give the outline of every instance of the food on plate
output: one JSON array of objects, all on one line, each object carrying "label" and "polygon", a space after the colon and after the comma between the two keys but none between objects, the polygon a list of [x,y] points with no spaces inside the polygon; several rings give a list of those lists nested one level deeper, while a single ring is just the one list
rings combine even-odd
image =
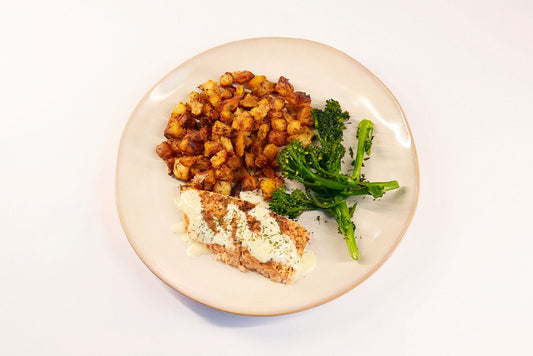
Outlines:
[{"label": "food on plate", "polygon": [[307,191],[296,189],[290,193],[286,192],[284,187],[278,188],[273,194],[270,207],[273,211],[294,219],[307,210],[320,209],[333,216],[338,224],[339,232],[343,234],[346,241],[350,256],[355,260],[359,259],[359,254],[355,239],[355,225],[352,220],[356,206],[355,202],[350,208],[345,200],[349,197],[359,195],[370,195],[375,198],[382,197],[387,191],[399,188],[398,181],[380,182],[367,182],[361,172],[363,161],[370,153],[373,136],[373,123],[365,119],[359,123],[357,135],[358,141],[356,156],[353,164],[354,168],[351,175],[341,173],[341,162],[346,150],[343,144],[343,132],[346,128],[345,123],[350,117],[348,112],[342,111],[339,103],[334,100],[327,100],[325,110],[312,109],[312,116],[320,145],[310,145],[305,147],[298,141],[293,141],[282,150],[278,155],[279,164],[284,175],[288,178],[302,183]]},{"label": "food on plate", "polygon": [[271,82],[263,75],[255,75],[248,70],[224,73],[217,82],[210,80],[199,86],[200,92],[192,91],[184,102],[179,102],[172,111],[164,132],[166,139],[156,147],[156,153],[166,162],[169,174],[197,189],[212,191],[225,195],[238,195],[239,191],[250,191],[260,189],[264,199],[270,199],[275,190],[285,184],[279,169],[277,156],[281,148],[293,141],[298,140],[304,147],[309,145],[314,135],[310,96],[303,92],[295,90],[289,80],[282,76],[275,82]]},{"label": "food on plate", "polygon": [[216,258],[243,271],[255,271],[275,282],[288,284],[293,281],[297,272],[301,266],[305,247],[309,239],[309,232],[297,223],[285,217],[274,213],[263,206],[251,203],[241,199],[213,192],[182,186],[178,202],[178,206],[183,210],[189,239],[200,243],[216,255]]}]

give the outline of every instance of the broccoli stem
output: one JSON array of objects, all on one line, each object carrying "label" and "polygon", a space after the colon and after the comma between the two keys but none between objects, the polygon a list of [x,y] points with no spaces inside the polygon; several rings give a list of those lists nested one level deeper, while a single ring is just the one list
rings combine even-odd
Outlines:
[{"label": "broccoli stem", "polygon": [[372,140],[373,128],[373,123],[367,119],[361,121],[358,127],[358,142],[356,156],[352,178],[356,180],[356,181],[360,181],[361,174],[361,170],[365,154],[370,154],[370,149]]},{"label": "broccoli stem", "polygon": [[355,239],[355,224],[351,221],[353,214],[353,209],[349,209],[345,200],[343,201],[331,209],[329,209],[329,213],[334,217],[337,223],[339,228],[339,232],[343,234],[347,245],[350,256],[353,260],[358,260],[359,256],[358,248]]}]

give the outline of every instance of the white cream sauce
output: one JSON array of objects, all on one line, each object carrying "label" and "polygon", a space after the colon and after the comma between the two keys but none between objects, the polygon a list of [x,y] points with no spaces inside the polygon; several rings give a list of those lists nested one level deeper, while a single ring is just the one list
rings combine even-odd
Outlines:
[{"label": "white cream sauce", "polygon": [[270,211],[264,206],[258,205],[247,213],[260,222],[260,231],[256,234],[249,228],[247,215],[234,204],[228,204],[227,213],[221,221],[215,221],[216,231],[212,230],[203,218],[202,213],[204,208],[201,202],[201,198],[196,190],[190,189],[182,192],[177,206],[183,210],[189,219],[189,225],[187,231],[190,239],[207,244],[217,244],[229,249],[235,248],[232,236],[232,222],[235,221],[237,226],[236,233],[236,239],[249,251],[251,255],[259,261],[265,263],[271,260],[293,266],[298,269],[301,263],[295,244],[288,236],[282,233],[276,220],[270,215]]}]

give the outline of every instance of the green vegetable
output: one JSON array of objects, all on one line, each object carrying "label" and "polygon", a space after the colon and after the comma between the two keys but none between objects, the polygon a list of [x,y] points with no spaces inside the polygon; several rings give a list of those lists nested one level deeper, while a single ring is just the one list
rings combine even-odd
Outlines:
[{"label": "green vegetable", "polygon": [[346,201],[349,196],[364,195],[370,195],[378,199],[387,191],[399,188],[398,181],[382,182],[368,182],[363,179],[361,173],[362,164],[371,151],[373,135],[373,123],[368,120],[361,121],[358,127],[358,142],[353,171],[351,176],[340,173],[341,166],[345,151],[343,144],[343,132],[346,128],[345,123],[349,118],[348,112],[342,111],[337,101],[331,99],[326,102],[326,106],[324,110],[313,109],[312,113],[319,145],[314,145],[304,148],[301,142],[296,140],[287,145],[278,155],[278,160],[283,173],[287,177],[304,184],[306,191],[297,189],[289,194],[284,188],[280,188],[274,192],[269,208],[279,214],[285,215],[292,219],[298,218],[305,210],[322,210],[334,217],[337,222],[340,233],[344,235],[350,255],[356,261],[359,256],[355,239],[355,224],[351,221],[357,204],[349,207]]}]

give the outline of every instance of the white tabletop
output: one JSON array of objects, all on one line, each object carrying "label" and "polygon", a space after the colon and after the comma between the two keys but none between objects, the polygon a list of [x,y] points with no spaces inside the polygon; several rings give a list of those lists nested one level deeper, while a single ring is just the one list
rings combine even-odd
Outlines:
[{"label": "white tabletop", "polygon": [[[532,264],[533,235],[531,231],[533,154],[533,3],[529,1],[489,1],[437,2],[407,1],[250,2],[106,1],[84,2],[54,1],[3,1],[0,13],[0,130],[2,218],[0,260],[0,355],[76,355],[305,354],[416,355],[531,354],[533,347]],[[312,39],[333,46],[360,61],[386,84],[404,108],[417,147],[421,173],[421,191],[417,213],[398,249],[379,271],[357,288],[325,305],[295,314],[273,317],[249,317],[225,313],[194,302],[165,285],[144,266],[129,244],[118,220],[114,197],[115,162],[121,132],[137,102],[167,72],[194,55],[219,44],[247,37],[278,36]]]}]

